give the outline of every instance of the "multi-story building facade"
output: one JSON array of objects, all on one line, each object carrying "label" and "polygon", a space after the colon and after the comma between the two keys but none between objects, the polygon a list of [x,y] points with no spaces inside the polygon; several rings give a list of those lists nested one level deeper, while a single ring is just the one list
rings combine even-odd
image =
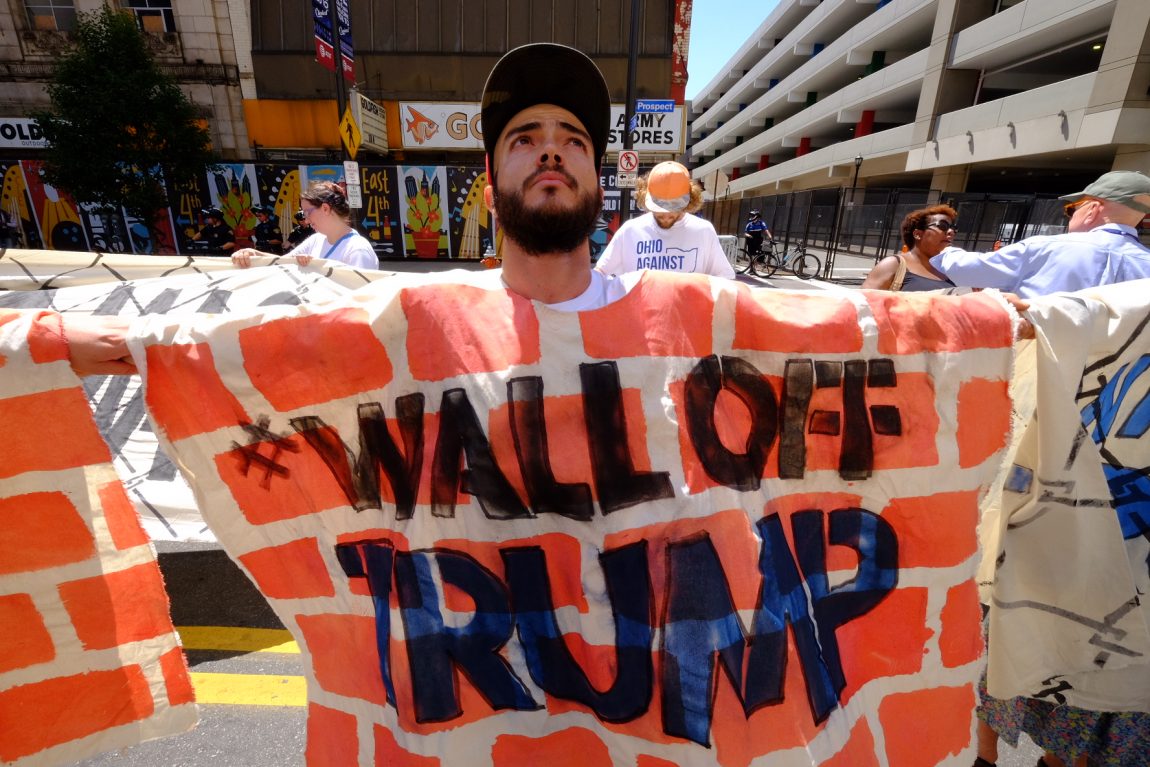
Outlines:
[{"label": "multi-story building facade", "polygon": [[[257,221],[250,207],[256,203],[271,208],[285,230],[290,227],[301,189],[314,180],[347,181],[358,225],[373,242],[381,258],[476,258],[498,245],[482,192],[485,181],[479,101],[488,72],[504,52],[523,43],[550,41],[571,45],[589,54],[603,70],[615,104],[613,133],[604,170],[606,216],[591,241],[598,250],[619,225],[624,199],[615,184],[615,156],[629,133],[645,168],[685,150],[686,44],[693,0],[647,0],[634,24],[631,0],[371,0],[0,0],[0,140],[0,176],[4,181],[0,204],[23,246],[195,253],[192,240],[209,207],[220,208],[239,245],[247,244]],[[106,3],[135,14],[159,59],[199,107],[223,161],[193,181],[167,181],[170,208],[159,231],[145,237],[140,223],[77,200],[64,200],[64,219],[54,209],[67,190],[45,191],[36,160],[44,145],[28,113],[45,106],[53,57],[66,46],[77,15]],[[627,96],[653,102],[628,131],[625,104]],[[347,18],[344,46],[334,44],[342,19]],[[346,119],[348,104],[361,109]],[[361,168],[343,164],[353,158]]]},{"label": "multi-story building facade", "polygon": [[[247,46],[241,41],[249,37],[246,3],[241,0],[112,0],[111,4],[135,15],[150,44],[160,66],[177,80],[210,128],[213,147],[223,158],[246,157],[249,153],[249,142],[243,117],[241,71],[250,79],[250,59],[242,62],[237,52]],[[25,158],[43,146],[28,113],[48,106],[47,86],[56,57],[68,46],[68,35],[75,27],[77,14],[98,10],[106,0],[0,0],[0,155]]]},{"label": "multi-story building facade", "polygon": [[833,187],[929,188],[944,193],[978,192],[1061,193],[1073,190],[1110,169],[1150,170],[1150,3],[1140,0],[782,0],[690,106],[689,155],[694,174],[719,198],[743,198]]}]

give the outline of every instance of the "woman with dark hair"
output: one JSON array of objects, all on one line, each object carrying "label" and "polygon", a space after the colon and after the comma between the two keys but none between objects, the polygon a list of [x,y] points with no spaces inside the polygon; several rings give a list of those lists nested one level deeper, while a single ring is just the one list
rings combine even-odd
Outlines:
[{"label": "woman with dark hair", "polygon": [[904,291],[928,291],[954,287],[953,283],[930,264],[930,259],[951,245],[956,230],[954,223],[957,213],[953,208],[945,205],[938,205],[910,212],[903,220],[901,230],[906,252],[886,257],[877,263],[860,286],[865,289]]},{"label": "woman with dark hair", "polygon": [[[341,186],[332,182],[315,182],[301,196],[301,209],[307,222],[316,232],[287,253],[302,267],[315,258],[339,261],[357,268],[379,269],[379,261],[370,242],[350,226],[350,210],[345,192]],[[243,248],[232,255],[233,264],[241,269],[251,267],[251,256],[274,256],[251,248]]]}]

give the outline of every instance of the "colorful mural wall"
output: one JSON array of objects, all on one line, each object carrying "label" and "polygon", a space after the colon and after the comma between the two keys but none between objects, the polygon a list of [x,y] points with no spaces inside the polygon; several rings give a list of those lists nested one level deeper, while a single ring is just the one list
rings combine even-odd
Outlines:
[{"label": "colorful mural wall", "polygon": [[[0,161],[3,184],[0,193],[0,246],[143,254],[201,254],[190,239],[204,225],[203,209],[218,207],[234,232],[238,247],[249,246],[257,221],[250,208],[257,204],[271,207],[285,236],[292,229],[301,191],[315,180],[343,181],[343,165],[221,164],[205,170],[201,177],[185,184],[168,183],[169,209],[157,212],[155,232],[122,209],[110,209],[77,200],[43,181],[40,161]],[[488,178],[482,167],[422,165],[360,165],[363,206],[353,212],[357,227],[370,239],[381,259],[438,258],[477,259],[494,246],[494,222],[482,194]],[[602,180],[606,195],[603,215],[592,239],[592,256],[597,256],[619,225],[619,191],[614,186],[614,173],[605,173]]]}]

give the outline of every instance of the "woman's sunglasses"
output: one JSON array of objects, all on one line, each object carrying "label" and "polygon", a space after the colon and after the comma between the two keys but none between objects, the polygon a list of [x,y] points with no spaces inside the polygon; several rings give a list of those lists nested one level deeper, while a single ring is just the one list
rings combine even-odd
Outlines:
[{"label": "woman's sunglasses", "polygon": [[939,221],[928,224],[926,228],[935,228],[944,233],[944,234],[950,231],[957,231],[956,225],[948,221]]}]

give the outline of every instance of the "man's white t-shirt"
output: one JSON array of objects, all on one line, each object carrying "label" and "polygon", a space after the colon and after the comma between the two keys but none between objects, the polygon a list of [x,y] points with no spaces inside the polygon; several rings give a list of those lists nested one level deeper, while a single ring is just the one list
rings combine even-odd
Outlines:
[{"label": "man's white t-shirt", "polygon": [[607,274],[621,274],[643,269],[705,274],[734,279],[734,270],[725,255],[713,226],[708,221],[688,213],[668,229],[660,228],[652,213],[646,213],[623,224],[612,238],[596,264],[596,269]]},{"label": "man's white t-shirt", "polygon": [[289,256],[303,255],[337,261],[357,268],[378,270],[380,266],[379,260],[369,240],[354,230],[334,245],[328,242],[325,236],[318,232],[310,236],[288,253]]},{"label": "man's white t-shirt", "polygon": [[[591,279],[586,289],[579,295],[568,300],[544,305],[553,310],[563,312],[577,312],[590,311],[604,307],[624,297],[638,282],[642,274],[636,273],[621,276],[605,275],[594,270],[590,270]],[[496,281],[506,289],[506,284],[502,279],[502,269],[479,273],[478,284],[494,288]]]}]

